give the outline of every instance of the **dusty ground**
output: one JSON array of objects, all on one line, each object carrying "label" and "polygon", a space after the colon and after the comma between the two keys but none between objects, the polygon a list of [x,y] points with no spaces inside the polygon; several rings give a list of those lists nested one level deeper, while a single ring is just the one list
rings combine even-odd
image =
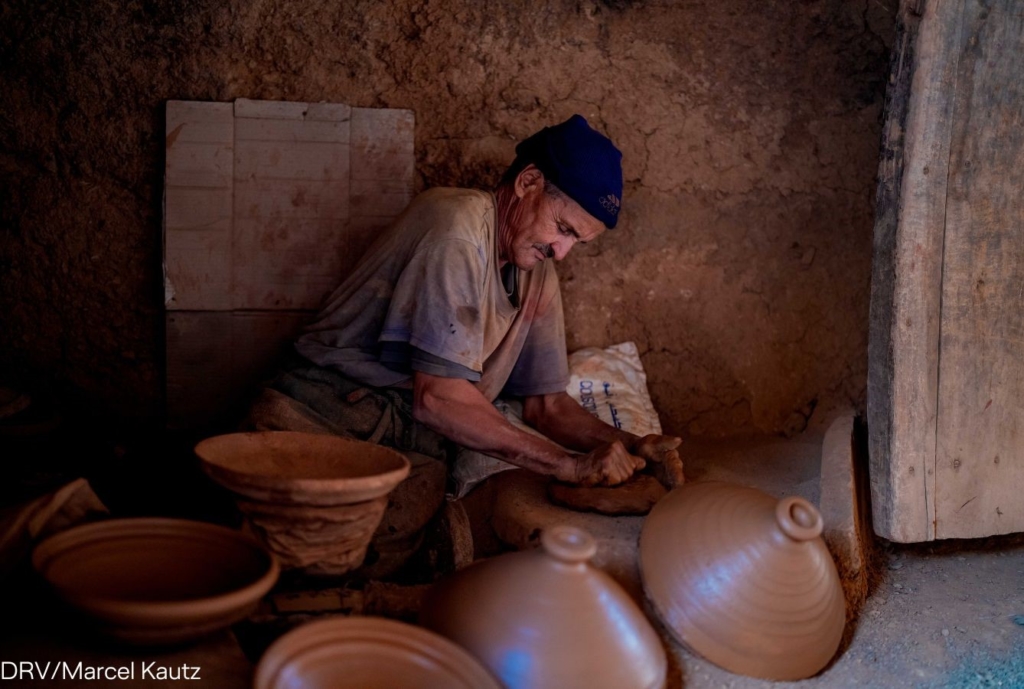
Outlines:
[{"label": "dusty ground", "polygon": [[0,5],[0,317],[0,378],[77,399],[75,412],[152,419],[160,413],[163,370],[160,266],[163,112],[166,99],[226,100],[250,98],[345,102],[356,106],[413,108],[417,116],[416,147],[419,185],[491,185],[512,157],[515,140],[578,111],[612,136],[624,151],[627,188],[621,226],[561,266],[570,348],[635,340],[641,349],[655,400],[669,431],[696,434],[800,431],[815,408],[864,401],[873,196],[889,45],[896,0],[694,0],[684,3],[649,0],[559,0],[543,3],[412,0],[373,1],[197,0],[163,3],[146,0],[11,0]]},{"label": "dusty ground", "polygon": [[996,539],[983,543],[964,542],[917,546],[881,545],[882,574],[855,623],[852,641],[832,665],[817,677],[797,683],[760,681],[729,674],[681,648],[675,647],[682,666],[682,686],[696,688],[765,689],[778,687],[839,688],[1024,688],[1024,540],[1017,537]]}]

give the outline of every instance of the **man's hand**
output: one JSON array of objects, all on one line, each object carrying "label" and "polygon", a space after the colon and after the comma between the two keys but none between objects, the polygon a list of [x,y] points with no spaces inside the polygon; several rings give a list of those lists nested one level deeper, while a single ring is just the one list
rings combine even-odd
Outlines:
[{"label": "man's hand", "polygon": [[615,441],[599,447],[586,454],[575,456],[575,470],[571,481],[585,486],[602,485],[616,485],[628,479],[636,471],[645,467],[645,461],[641,458],[628,453],[622,442]]},{"label": "man's hand", "polygon": [[637,439],[629,449],[632,454],[659,465],[654,467],[656,475],[671,489],[684,483],[683,464],[678,449],[682,441],[680,437],[651,434]]}]

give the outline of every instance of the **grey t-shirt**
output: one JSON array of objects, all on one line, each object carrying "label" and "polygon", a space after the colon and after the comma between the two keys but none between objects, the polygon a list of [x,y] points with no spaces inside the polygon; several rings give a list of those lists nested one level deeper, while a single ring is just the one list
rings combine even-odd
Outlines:
[{"label": "grey t-shirt", "polygon": [[374,244],[354,271],[329,298],[325,307],[296,343],[296,351],[319,365],[334,368],[350,378],[373,387],[409,385],[412,369],[471,380],[489,401],[503,393],[520,397],[562,391],[569,380],[562,306],[554,265],[545,261],[529,272],[515,271],[519,289],[509,295],[499,267],[495,229],[495,203],[492,194],[475,190],[438,188],[420,194]]}]

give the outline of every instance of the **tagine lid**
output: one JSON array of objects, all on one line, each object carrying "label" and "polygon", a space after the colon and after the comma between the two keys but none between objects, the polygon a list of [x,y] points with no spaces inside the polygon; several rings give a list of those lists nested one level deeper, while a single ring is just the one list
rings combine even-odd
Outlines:
[{"label": "tagine lid", "polygon": [[608,574],[588,564],[598,548],[595,539],[583,529],[561,525],[542,531],[540,548],[502,555],[475,563],[436,583],[425,596],[419,622],[460,644],[481,660],[509,689],[584,686],[594,689],[656,689],[664,685],[668,665],[661,641],[639,607]]},{"label": "tagine lid", "polygon": [[799,497],[775,498],[757,489],[724,482],[710,481],[687,484],[670,492],[652,511],[645,522],[640,539],[640,568],[645,593],[662,622],[677,640],[724,669],[741,674],[775,680],[795,680],[812,676],[826,666],[839,647],[845,624],[845,599],[833,559],[820,536],[823,526],[821,515],[811,502]]}]

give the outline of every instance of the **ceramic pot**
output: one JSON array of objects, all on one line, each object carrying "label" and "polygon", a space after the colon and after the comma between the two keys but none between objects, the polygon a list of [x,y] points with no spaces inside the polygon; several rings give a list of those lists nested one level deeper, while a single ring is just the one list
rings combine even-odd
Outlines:
[{"label": "ceramic pot", "polygon": [[329,435],[281,431],[218,435],[200,442],[195,449],[205,472],[215,481],[236,494],[238,506],[245,516],[249,530],[277,556],[285,569],[302,569],[310,573],[336,575],[345,573],[359,566],[387,505],[387,496],[409,473],[410,461],[397,451],[370,443]]},{"label": "ceramic pot", "polygon": [[845,623],[845,601],[835,565],[820,535],[824,524],[816,507],[798,496],[778,500],[758,490],[725,482],[698,482],[674,489],[656,505],[644,523],[640,540],[641,573],[644,589],[656,612],[676,639],[712,662],[734,673],[774,680],[795,680],[810,677],[827,665],[839,646]]},{"label": "ceramic pot", "polygon": [[400,622],[374,617],[335,617],[307,623],[285,634],[269,647],[257,666],[254,683],[255,689],[335,689],[339,687],[357,687],[361,689],[437,689],[500,689],[500,685],[470,654],[450,641],[427,630]]},{"label": "ceramic pot", "polygon": [[509,689],[583,687],[590,689],[655,689],[665,686],[667,664],[664,650],[656,633],[632,599],[607,574],[587,564],[596,551],[595,540],[583,530],[560,525],[542,532],[540,549],[508,554],[473,564],[438,582],[426,593],[419,621],[465,648],[478,658]]},{"label": "ceramic pot", "polygon": [[61,599],[90,619],[101,633],[134,644],[172,644],[193,640],[246,618],[277,580],[279,570],[275,559],[249,536],[221,526],[178,519],[140,518],[111,520],[79,526],[53,536],[37,546],[33,554],[33,566],[46,579]]}]

